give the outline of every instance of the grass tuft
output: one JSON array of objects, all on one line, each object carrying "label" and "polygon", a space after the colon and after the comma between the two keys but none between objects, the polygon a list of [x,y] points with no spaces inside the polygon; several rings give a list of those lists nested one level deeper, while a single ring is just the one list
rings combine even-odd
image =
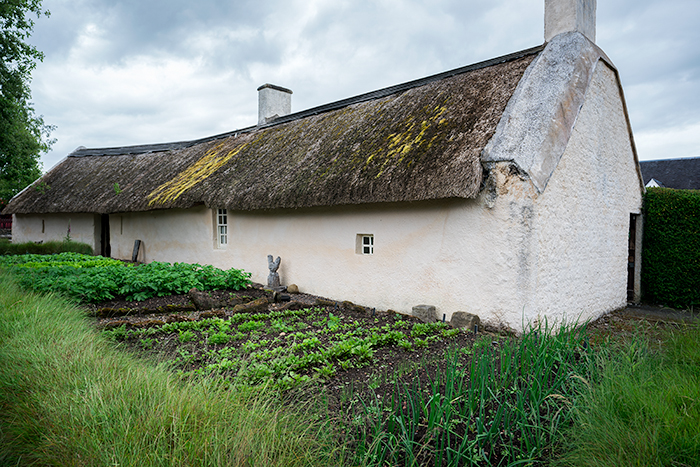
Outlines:
[{"label": "grass tuft", "polygon": [[601,362],[602,377],[599,383],[585,392],[581,406],[575,412],[575,422],[568,434],[568,452],[559,460],[558,465],[583,466],[618,466],[622,465],[675,466],[700,466],[700,370],[700,326],[668,330],[663,347],[654,350],[641,334],[624,349],[620,349]]},{"label": "grass tuft", "polygon": [[411,387],[396,385],[393,395],[382,399],[371,398],[364,405],[363,419],[359,430],[357,460],[364,465],[530,465],[550,457],[560,446],[562,431],[569,426],[582,386],[595,377],[595,360],[585,338],[585,328],[561,328],[555,330],[542,327],[528,331],[522,338],[501,340],[486,336],[477,341],[472,348],[456,348],[447,354],[445,363],[424,381],[415,380]]},{"label": "grass tuft", "polygon": [[329,465],[338,463],[330,429],[300,407],[282,407],[274,391],[230,391],[227,384],[207,379],[183,381],[163,368],[118,350],[93,330],[81,311],[60,298],[22,292],[5,273],[0,273],[0,465],[128,465],[151,466],[189,465]]}]

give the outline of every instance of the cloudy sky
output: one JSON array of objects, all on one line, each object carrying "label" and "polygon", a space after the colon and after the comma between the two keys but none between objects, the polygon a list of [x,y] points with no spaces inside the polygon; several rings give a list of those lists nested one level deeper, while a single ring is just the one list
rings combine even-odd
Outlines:
[{"label": "cloudy sky", "polygon": [[[257,86],[268,82],[293,89],[292,110],[297,111],[542,44],[544,0],[43,0],[52,16],[37,20],[31,42],[46,54],[33,74],[32,89],[36,112],[57,128],[51,135],[58,140],[42,160],[46,171],[78,146],[105,147],[195,139],[254,125],[257,121]],[[620,70],[640,160],[700,156],[700,0],[597,0],[597,42]]]}]

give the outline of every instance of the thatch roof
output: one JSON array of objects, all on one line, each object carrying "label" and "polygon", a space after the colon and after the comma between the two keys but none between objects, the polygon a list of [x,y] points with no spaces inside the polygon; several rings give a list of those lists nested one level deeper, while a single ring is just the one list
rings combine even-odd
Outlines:
[{"label": "thatch roof", "polygon": [[269,124],[195,141],[131,147],[77,150],[38,181],[12,200],[5,211],[13,213],[85,212],[106,213],[189,207],[200,204],[237,210],[249,210],[413,201],[447,198],[471,198],[477,196],[482,179],[481,152],[493,134],[504,110],[525,70],[542,48],[538,47],[500,58],[280,118]]}]

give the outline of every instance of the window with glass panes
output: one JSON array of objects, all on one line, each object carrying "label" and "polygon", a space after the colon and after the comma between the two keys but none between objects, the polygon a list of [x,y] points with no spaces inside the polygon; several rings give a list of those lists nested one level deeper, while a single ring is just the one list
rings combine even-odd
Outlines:
[{"label": "window with glass panes", "polygon": [[217,218],[217,243],[219,247],[223,247],[227,245],[228,236],[228,232],[227,209],[218,209]]},{"label": "window with glass panes", "polygon": [[372,255],[373,253],[374,239],[373,235],[363,235],[361,238],[361,250],[362,254],[367,255]]}]

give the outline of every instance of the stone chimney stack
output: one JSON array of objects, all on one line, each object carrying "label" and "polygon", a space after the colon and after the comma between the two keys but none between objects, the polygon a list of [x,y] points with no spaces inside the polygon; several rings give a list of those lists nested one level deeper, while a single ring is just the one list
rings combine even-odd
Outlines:
[{"label": "stone chimney stack", "polygon": [[264,84],[258,88],[259,115],[258,120],[258,125],[264,124],[277,118],[291,113],[291,99],[292,91],[282,87],[270,84]]},{"label": "stone chimney stack", "polygon": [[596,0],[545,0],[545,41],[548,42],[555,36],[561,33],[576,31],[581,33],[592,42],[595,43],[596,20]]}]

